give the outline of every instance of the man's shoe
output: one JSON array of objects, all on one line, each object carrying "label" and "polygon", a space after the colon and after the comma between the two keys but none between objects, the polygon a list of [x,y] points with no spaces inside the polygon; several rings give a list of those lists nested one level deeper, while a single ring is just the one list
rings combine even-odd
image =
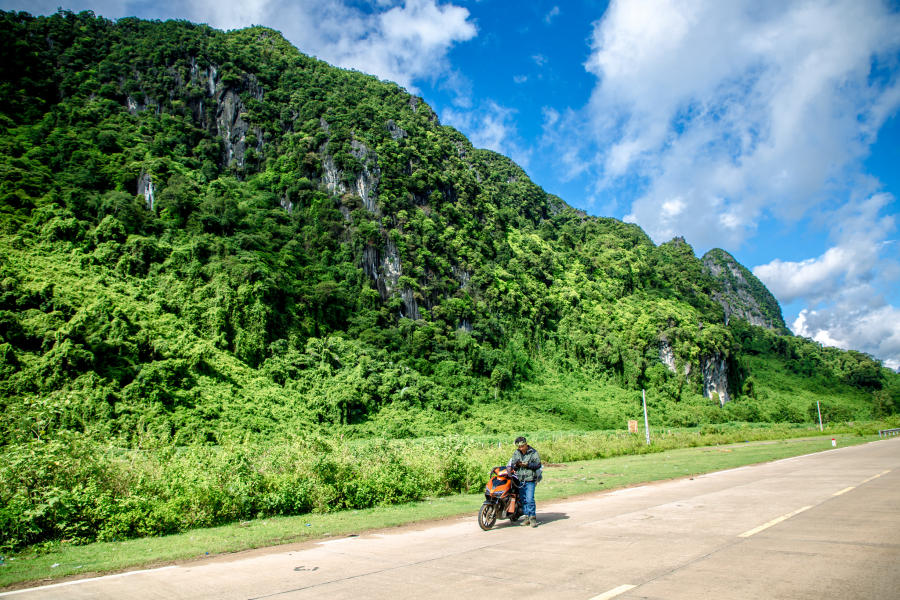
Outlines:
[{"label": "man's shoe", "polygon": [[523,526],[529,526],[530,524],[531,517],[529,516],[525,516],[524,519],[521,524]]},{"label": "man's shoe", "polygon": [[530,521],[531,527],[536,527],[538,526],[538,522],[536,518],[536,516],[532,516],[531,518],[530,516]]}]

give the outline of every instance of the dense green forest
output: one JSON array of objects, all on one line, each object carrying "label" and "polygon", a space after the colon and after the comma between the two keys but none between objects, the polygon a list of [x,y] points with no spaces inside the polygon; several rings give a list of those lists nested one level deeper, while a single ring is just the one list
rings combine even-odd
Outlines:
[{"label": "dense green forest", "polygon": [[[509,158],[478,148],[438,119],[426,102],[393,84],[306,57],[272,30],[256,27],[227,33],[182,21],[108,20],[64,11],[50,17],[0,12],[0,410],[0,547],[15,548],[47,540],[87,541],[168,532],[260,514],[286,514],[412,499],[416,488],[444,494],[471,486],[470,474],[439,469],[430,487],[409,483],[413,469],[388,439],[433,437],[428,453],[461,452],[461,437],[514,432],[619,429],[640,413],[640,389],[647,389],[653,424],[681,427],[738,422],[813,422],[818,400],[827,422],[887,418],[900,408],[900,377],[864,354],[830,348],[789,334],[776,301],[761,282],[722,249],[700,259],[682,238],[656,246],[638,226],[585,214],[539,188]],[[283,477],[250,499],[260,459]],[[356,447],[378,454],[380,467],[369,473],[350,459]],[[354,476],[369,488],[315,487]],[[210,472],[242,475],[225,488]],[[166,479],[165,493],[147,483]]]}]

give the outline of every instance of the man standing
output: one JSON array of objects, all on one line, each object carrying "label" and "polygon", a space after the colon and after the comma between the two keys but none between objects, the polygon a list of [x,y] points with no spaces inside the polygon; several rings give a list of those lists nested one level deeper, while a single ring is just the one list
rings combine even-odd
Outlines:
[{"label": "man standing", "polygon": [[541,462],[537,450],[529,446],[525,437],[521,436],[515,439],[516,449],[507,465],[508,469],[515,471],[520,481],[519,494],[519,501],[523,503],[523,513],[525,518],[522,524],[537,527],[536,508],[534,497],[536,485],[540,478]]}]

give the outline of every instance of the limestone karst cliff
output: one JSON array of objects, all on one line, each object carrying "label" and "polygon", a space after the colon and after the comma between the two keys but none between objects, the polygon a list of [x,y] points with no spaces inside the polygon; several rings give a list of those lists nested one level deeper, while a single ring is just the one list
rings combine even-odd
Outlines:
[{"label": "limestone karst cliff", "polygon": [[733,318],[740,318],[753,325],[783,332],[787,330],[778,302],[761,281],[745,267],[741,265],[726,251],[719,249],[712,249],[701,258],[704,267],[721,285],[721,290],[714,293],[713,297],[724,309],[726,322]]}]

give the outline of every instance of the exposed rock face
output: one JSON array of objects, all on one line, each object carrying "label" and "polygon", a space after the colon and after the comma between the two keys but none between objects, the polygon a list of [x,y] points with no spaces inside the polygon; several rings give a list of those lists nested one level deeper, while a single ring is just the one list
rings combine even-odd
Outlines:
[{"label": "exposed rock face", "polygon": [[351,144],[351,154],[363,164],[362,172],[358,174],[355,183],[355,192],[362,199],[364,207],[371,213],[381,217],[380,211],[377,207],[377,186],[380,181],[381,172],[377,162],[377,157],[374,152],[370,152],[366,146],[355,140]]},{"label": "exposed rock face", "polygon": [[[219,66],[211,64],[204,70],[200,69],[196,62],[192,60],[191,69],[191,83],[208,93],[208,101],[213,103],[215,107],[214,124],[208,123],[203,98],[196,101],[192,107],[196,117],[204,128],[214,125],[214,129],[224,142],[224,164],[229,166],[236,163],[239,168],[244,168],[247,146],[247,134],[251,132],[251,127],[243,118],[244,105],[240,97],[240,92],[248,92],[257,100],[263,100],[263,89],[254,75],[244,75],[238,87],[227,86],[219,80]],[[253,128],[252,132],[256,135],[255,151],[261,153],[263,136],[260,128]]]},{"label": "exposed rock face", "polygon": [[129,95],[126,98],[126,106],[130,114],[135,114],[152,108],[158,115],[159,112],[159,105],[145,95],[141,99],[137,99]]},{"label": "exposed rock face", "polygon": [[[223,163],[227,166],[236,165],[239,169],[245,166],[246,152],[251,145],[256,153],[262,154],[263,148],[263,132],[259,127],[253,127],[244,120],[244,105],[240,97],[240,93],[248,93],[257,100],[263,100],[264,91],[257,78],[251,74],[244,74],[238,85],[225,85],[219,78],[219,66],[210,64],[206,69],[201,69],[194,56],[190,62],[190,84],[203,91],[205,96],[190,101],[189,107],[195,120],[202,127],[213,131],[222,138],[224,144],[223,153]],[[126,97],[126,105],[129,112],[133,114],[150,109],[160,112],[160,102],[145,95],[139,98],[130,95]],[[177,87],[185,87],[187,83],[181,71],[172,68],[171,75]],[[215,107],[213,122],[208,119],[206,107],[210,103]],[[248,146],[248,136],[251,132],[257,140]]]},{"label": "exposed rock face", "polygon": [[[702,380],[702,392],[704,396],[711,399],[716,398],[722,406],[731,399],[728,390],[728,369],[726,357],[719,353],[709,356],[703,356],[700,360],[700,369]],[[677,372],[676,358],[671,344],[664,338],[659,341],[659,354],[660,360],[673,373]],[[685,363],[684,368],[684,377],[688,378],[692,370],[690,363]]]},{"label": "exposed rock face", "polygon": [[754,325],[777,330],[785,329],[785,325],[779,304],[763,283],[724,250],[714,249],[706,253],[702,259],[702,264],[712,277],[722,284],[723,292],[714,294],[713,299],[723,306],[727,325],[731,318],[743,319]]},{"label": "exposed rock face", "polygon": [[227,90],[217,103],[216,120],[216,127],[224,142],[224,150],[225,154],[224,161],[226,165],[230,165],[235,161],[239,166],[243,166],[244,162],[246,134],[250,128],[243,119],[240,112],[242,104],[238,95],[233,90]]},{"label": "exposed rock face", "polygon": [[459,282],[460,288],[464,287],[468,284],[471,277],[471,274],[465,270],[455,265],[451,265],[451,270],[453,274],[455,279]]},{"label": "exposed rock face", "polygon": [[718,398],[720,405],[723,405],[730,400],[727,383],[727,362],[725,356],[719,353],[713,355],[701,357],[701,369],[703,381],[703,395],[708,398]]},{"label": "exposed rock face", "polygon": [[[351,143],[351,153],[362,165],[362,169],[349,186],[343,171],[337,167],[332,156],[325,155],[322,161],[322,182],[331,193],[342,198],[338,207],[345,219],[350,220],[350,208],[345,203],[347,194],[358,197],[365,209],[377,217],[383,216],[377,202],[377,189],[380,182],[381,173],[376,154],[360,141],[354,139]],[[422,317],[413,290],[399,287],[398,282],[403,273],[399,253],[393,240],[385,237],[384,247],[380,248],[370,244],[363,249],[363,271],[373,279],[380,296],[384,300],[396,293],[402,298],[404,307],[400,316],[416,320]],[[324,131],[328,132],[329,126],[323,119],[321,125]]]},{"label": "exposed rock face", "polygon": [[[216,91],[213,98],[216,104],[216,129],[224,142],[224,161],[227,166],[236,163],[239,168],[243,168],[245,164],[246,152],[248,148],[248,132],[255,134],[256,142],[253,146],[255,152],[262,153],[263,147],[263,132],[257,127],[252,128],[243,118],[243,112],[244,106],[239,95],[239,91],[243,90],[248,92],[256,99],[261,101],[263,97],[263,90],[255,76],[251,75],[245,75],[238,90],[217,85],[213,86]],[[212,85],[215,72],[211,65],[210,70],[210,85]]]},{"label": "exposed rock face", "polygon": [[323,172],[323,182],[331,193],[337,195],[343,194],[346,190],[341,178],[341,172],[336,166],[331,156],[326,155],[322,162]]},{"label": "exposed rock face", "polygon": [[418,309],[417,303],[413,294],[413,291],[409,289],[403,289],[400,293],[404,303],[405,313],[401,316],[415,320],[418,320],[421,316]]},{"label": "exposed rock face", "polygon": [[420,319],[420,314],[418,306],[412,290],[406,289],[398,289],[398,283],[402,273],[402,266],[396,246],[392,240],[388,238],[383,250],[368,244],[363,250],[363,271],[375,281],[376,287],[383,301],[398,291],[405,304],[401,316],[413,319]]},{"label": "exposed rock face", "polygon": [[660,361],[667,366],[667,367],[672,373],[676,372],[676,367],[674,351],[668,341],[663,339],[659,343],[659,353]]},{"label": "exposed rock face", "polygon": [[216,81],[217,73],[217,69],[215,65],[210,65],[208,69],[208,83],[209,95],[211,96],[215,95]]},{"label": "exposed rock face", "polygon": [[389,297],[396,288],[399,278],[402,274],[400,262],[396,247],[392,240],[388,240],[384,251],[372,245],[367,245],[363,250],[363,269],[366,274],[374,279],[382,299]]},{"label": "exposed rock face", "polygon": [[390,295],[397,286],[399,278],[402,274],[401,264],[398,252],[393,240],[388,239],[386,246],[386,252],[382,262],[382,270],[386,295]]},{"label": "exposed rock face", "polygon": [[386,126],[393,140],[397,140],[408,136],[407,132],[398,126],[393,120],[394,119],[389,119],[386,124]]},{"label": "exposed rock face", "polygon": [[154,187],[150,174],[142,171],[137,183],[137,195],[143,195],[145,199],[145,205],[148,211],[153,211],[155,206]]},{"label": "exposed rock face", "polygon": [[385,294],[382,290],[383,284],[378,280],[382,277],[379,269],[381,262],[379,249],[372,245],[366,245],[363,249],[363,263],[362,267],[364,272],[376,282],[376,286],[383,299]]},{"label": "exposed rock face", "polygon": [[[380,181],[381,171],[377,162],[377,155],[360,142],[355,140],[351,144],[351,154],[364,166],[350,187],[346,184],[343,171],[335,165],[333,157],[326,155],[322,161],[323,171],[323,182],[331,193],[338,196],[348,193],[354,194],[361,200],[364,207],[371,213],[380,217],[381,212],[377,205],[377,187]],[[349,218],[349,209],[344,216]]]}]

